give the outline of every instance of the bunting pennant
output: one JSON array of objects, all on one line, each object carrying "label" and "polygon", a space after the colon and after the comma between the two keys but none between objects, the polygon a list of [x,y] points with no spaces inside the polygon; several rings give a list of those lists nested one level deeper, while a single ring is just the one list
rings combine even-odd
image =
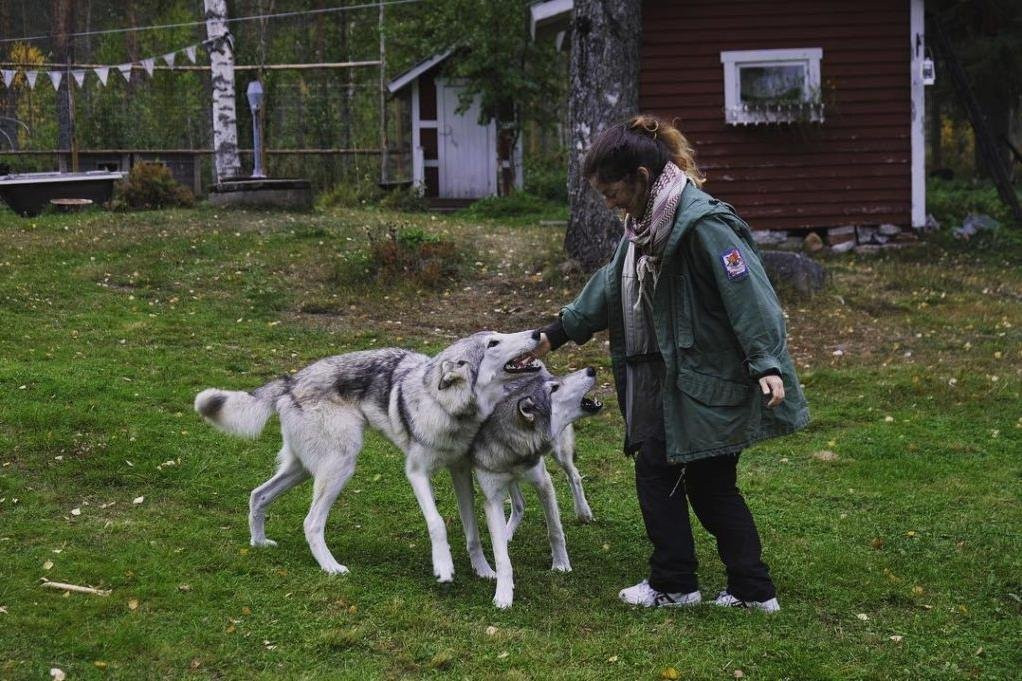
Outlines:
[{"label": "bunting pennant", "polygon": [[192,45],[185,48],[185,52],[187,57],[193,65],[196,63],[196,55],[197,49],[196,45]]},{"label": "bunting pennant", "polygon": [[11,88],[14,78],[16,74],[16,70],[10,69],[4,69],[0,71],[0,75],[2,75],[3,82],[6,88]]},{"label": "bunting pennant", "polygon": [[79,70],[72,70],[71,73],[76,83],[79,88],[83,87],[84,83],[86,72],[83,68]]},{"label": "bunting pennant", "polygon": [[94,70],[102,85],[106,86],[109,73],[110,67],[106,66],[102,66],[98,67],[95,67]]},{"label": "bunting pennant", "polygon": [[176,56],[176,52],[171,52],[163,55],[162,54],[162,58],[166,63],[168,67],[173,68],[175,64]]},{"label": "bunting pennant", "polygon": [[63,76],[63,72],[59,71],[49,71],[48,73],[54,88],[54,90],[59,90],[60,84]]},{"label": "bunting pennant", "polygon": [[34,89],[38,75],[38,71],[31,70],[33,71],[26,71],[25,73],[26,79],[30,89]]},{"label": "bunting pennant", "polygon": [[130,82],[131,77],[132,73],[132,64],[129,63],[117,65],[117,69],[122,75],[126,82]]},{"label": "bunting pennant", "polygon": [[148,75],[152,77],[154,73],[155,63],[155,58],[148,58],[141,60],[141,64]]}]

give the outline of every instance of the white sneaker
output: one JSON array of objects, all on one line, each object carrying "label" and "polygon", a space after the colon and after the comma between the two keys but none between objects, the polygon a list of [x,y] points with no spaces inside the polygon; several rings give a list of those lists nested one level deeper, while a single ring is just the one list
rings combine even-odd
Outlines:
[{"label": "white sneaker", "polygon": [[755,601],[743,601],[735,597],[726,591],[722,591],[715,600],[714,604],[721,607],[736,607],[757,609],[766,613],[774,613],[780,610],[779,602],[776,597],[761,602]]},{"label": "white sneaker", "polygon": [[623,589],[619,592],[619,597],[625,604],[647,607],[666,607],[691,606],[699,604],[702,599],[699,591],[688,593],[663,593],[653,589],[645,579],[633,586]]}]

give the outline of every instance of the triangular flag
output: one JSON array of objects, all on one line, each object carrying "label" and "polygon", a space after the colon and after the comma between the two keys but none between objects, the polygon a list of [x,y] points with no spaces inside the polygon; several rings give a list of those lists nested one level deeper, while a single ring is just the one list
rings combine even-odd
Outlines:
[{"label": "triangular flag", "polygon": [[17,70],[9,69],[4,69],[0,71],[5,87],[11,87]]},{"label": "triangular flag", "polygon": [[25,73],[28,84],[30,89],[34,89],[38,75],[38,71],[26,71]]},{"label": "triangular flag", "polygon": [[185,48],[185,52],[187,57],[193,64],[196,63],[196,45],[192,45]]},{"label": "triangular flag", "polygon": [[102,85],[106,86],[109,73],[110,67],[106,66],[101,66],[99,67],[95,67],[94,71],[95,71]]},{"label": "triangular flag", "polygon": [[75,81],[79,88],[83,87],[86,71],[83,69],[77,69],[71,71],[73,77]]},{"label": "triangular flag", "polygon": [[170,52],[162,56],[163,59],[170,68],[173,68],[175,64],[176,52]]},{"label": "triangular flag", "polygon": [[132,64],[129,63],[125,64],[121,64],[116,67],[121,74],[124,78],[126,82],[130,82],[131,77],[132,73]]},{"label": "triangular flag", "polygon": [[141,64],[149,76],[152,77],[154,72],[155,64],[155,58],[149,58],[141,60]]},{"label": "triangular flag", "polygon": [[55,90],[59,90],[59,89],[63,74],[63,72],[59,71],[49,71],[49,76]]}]

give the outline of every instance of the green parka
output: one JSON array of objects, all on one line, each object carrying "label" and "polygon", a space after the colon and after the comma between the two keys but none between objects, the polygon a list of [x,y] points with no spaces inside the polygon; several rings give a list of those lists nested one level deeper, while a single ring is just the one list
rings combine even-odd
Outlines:
[{"label": "green parka", "polygon": [[[653,299],[653,314],[657,340],[666,368],[662,399],[669,461],[682,463],[740,449],[757,441],[794,432],[809,423],[809,410],[786,345],[786,333],[782,309],[764,270],[748,226],[728,204],[714,199],[690,182],[685,186],[662,261],[662,267]],[[628,243],[623,239],[611,261],[594,274],[578,297],[561,311],[561,321],[567,336],[580,345],[595,333],[609,328],[610,350],[619,403],[623,409],[626,374],[621,288],[621,275]],[[777,408],[769,409],[756,377],[778,371],[784,383],[785,399]]]}]

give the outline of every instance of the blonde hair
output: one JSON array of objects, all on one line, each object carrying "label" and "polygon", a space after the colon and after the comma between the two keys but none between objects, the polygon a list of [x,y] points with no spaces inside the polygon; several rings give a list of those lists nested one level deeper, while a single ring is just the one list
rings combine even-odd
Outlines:
[{"label": "blonde hair", "polygon": [[672,162],[680,168],[697,187],[701,187],[706,178],[696,164],[694,150],[685,137],[675,126],[656,116],[640,114],[622,122],[612,125],[600,133],[587,152],[583,167],[583,175],[588,178],[594,176],[607,183],[633,177],[639,167],[647,167],[655,177],[659,175],[668,161]]}]

